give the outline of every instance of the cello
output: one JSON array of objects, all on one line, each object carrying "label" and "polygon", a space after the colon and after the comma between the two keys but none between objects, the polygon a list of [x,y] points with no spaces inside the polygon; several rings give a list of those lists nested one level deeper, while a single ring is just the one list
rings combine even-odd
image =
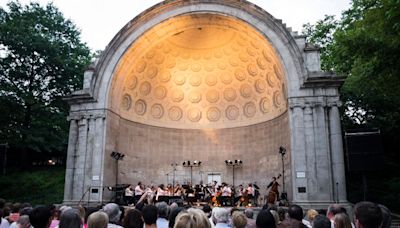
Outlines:
[{"label": "cello", "polygon": [[273,181],[271,181],[269,185],[268,184],[267,189],[271,187],[271,188],[268,194],[267,203],[270,204],[274,204],[277,199],[278,199],[279,193],[278,189],[279,183],[276,181],[283,175],[279,174],[277,178],[273,177]]}]

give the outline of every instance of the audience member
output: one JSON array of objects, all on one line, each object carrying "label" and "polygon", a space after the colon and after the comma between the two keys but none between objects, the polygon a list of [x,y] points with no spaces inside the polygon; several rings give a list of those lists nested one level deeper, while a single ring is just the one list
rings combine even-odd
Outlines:
[{"label": "audience member", "polygon": [[143,228],[144,223],[143,221],[142,214],[139,210],[135,209],[131,209],[127,211],[125,217],[124,215],[123,226],[125,228]]},{"label": "audience member", "polygon": [[156,222],[157,226],[157,228],[168,228],[168,218],[169,208],[167,203],[165,202],[159,202],[157,203],[156,204],[158,217]]},{"label": "audience member", "polygon": [[309,211],[308,209],[305,217],[302,221],[304,225],[305,225],[309,228],[310,228],[313,226],[311,225],[313,220],[318,213],[317,211],[313,209],[309,209]]},{"label": "audience member", "polygon": [[29,220],[29,216],[27,215],[21,215],[17,221],[16,224],[17,224],[16,227],[19,228],[30,228],[31,225]]},{"label": "audience member", "polygon": [[288,209],[288,213],[289,217],[284,220],[280,225],[279,223],[279,227],[291,227],[306,228],[306,226],[302,223],[303,215],[303,211],[301,207],[297,205],[293,204],[295,205],[291,205]]},{"label": "audience member", "polygon": [[234,211],[232,215],[232,224],[234,228],[245,228],[247,224],[247,220],[246,217],[243,212],[238,211]]},{"label": "audience member", "polygon": [[278,214],[276,210],[269,210],[272,215],[273,215],[275,222],[275,223],[277,227],[280,223],[279,215]]},{"label": "audience member", "polygon": [[168,226],[169,228],[173,228],[174,227],[176,218],[179,213],[184,210],[182,207],[178,207],[170,210],[172,211],[169,214],[169,222]]},{"label": "audience member", "polygon": [[153,205],[147,205],[143,207],[142,213],[145,225],[144,228],[156,228],[157,214],[157,208]]},{"label": "audience member", "polygon": [[356,204],[354,208],[355,223],[355,227],[358,228],[378,228],[381,226],[382,222],[382,212],[380,208],[377,204],[371,202],[365,201]]},{"label": "audience member", "polygon": [[383,219],[381,227],[384,228],[390,228],[391,224],[391,213],[389,209],[385,206],[380,204],[377,205],[381,208],[382,213],[382,217]]},{"label": "audience member", "polygon": [[256,220],[256,224],[257,228],[275,228],[276,226],[275,220],[273,216],[269,210],[267,209],[265,210],[261,210],[258,214]]},{"label": "audience member", "polygon": [[[8,221],[8,219],[7,221],[4,217],[3,219],[3,211],[1,207],[0,210],[0,220],[1,218],[0,224],[0,228],[9,228],[9,224],[10,225]],[[2,200],[1,198],[0,200]],[[0,203],[1,205],[1,201]]]},{"label": "audience member", "polygon": [[218,207],[214,207],[212,211],[212,219],[215,225],[215,228],[221,228],[230,227],[229,224],[229,212],[227,209]]},{"label": "audience member", "polygon": [[319,214],[315,216],[313,221],[312,223],[312,227],[315,228],[329,228],[331,227],[331,223],[329,219],[329,217],[328,219],[325,215]]},{"label": "audience member", "polygon": [[114,203],[107,203],[103,208],[103,212],[104,212],[108,215],[109,221],[108,228],[121,228],[120,224],[120,220],[121,212],[118,205]]},{"label": "audience member", "polygon": [[352,225],[350,219],[348,215],[344,213],[337,213],[334,218],[334,228],[352,228]]},{"label": "audience member", "polygon": [[50,224],[51,215],[51,211],[49,207],[45,206],[36,206],[31,212],[29,216],[30,224],[35,228],[48,228]]},{"label": "audience member", "polygon": [[79,210],[75,209],[70,209],[61,213],[59,225],[59,228],[82,228],[83,226],[83,221],[81,217],[80,218]]},{"label": "audience member", "polygon": [[[211,228],[211,225],[206,215],[202,210],[193,208],[191,208],[186,211],[181,211],[176,218],[176,222],[175,223],[174,228]],[[226,215],[229,215],[229,213],[226,209]]]},{"label": "audience member", "polygon": [[94,212],[89,215],[87,221],[87,228],[107,228],[109,221],[108,216],[105,212],[99,211],[95,212]]},{"label": "audience member", "polygon": [[256,220],[254,218],[254,213],[252,209],[250,208],[245,209],[245,212],[244,212],[247,218],[247,223],[246,228],[256,228]]},{"label": "audience member", "polygon": [[339,213],[343,213],[344,212],[342,207],[338,204],[333,204],[329,206],[326,213],[326,217],[328,217],[328,218],[331,222],[331,228],[335,227],[334,226],[334,219],[335,215]]}]

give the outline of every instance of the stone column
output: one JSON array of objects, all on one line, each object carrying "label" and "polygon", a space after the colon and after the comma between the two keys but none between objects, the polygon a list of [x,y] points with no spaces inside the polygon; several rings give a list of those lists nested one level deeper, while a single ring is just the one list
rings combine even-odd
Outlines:
[{"label": "stone column", "polygon": [[334,192],[333,196],[335,200],[339,200],[339,202],[347,202],[346,195],[345,168],[344,161],[343,148],[341,126],[340,119],[340,115],[337,102],[336,104],[332,104],[329,113],[329,122],[330,144],[332,165]]},{"label": "stone column", "polygon": [[313,114],[313,109],[310,105],[306,105],[304,112],[304,120],[305,128],[304,135],[305,133],[306,152],[305,157],[306,155],[306,166],[307,170],[304,170],[306,175],[307,185],[306,191],[307,191],[308,198],[315,199],[315,196],[317,196],[319,191],[318,188],[316,175],[317,175],[316,168],[317,170],[315,158],[316,159],[315,137],[316,137],[314,129],[314,125],[313,120],[315,117]]},{"label": "stone column", "polygon": [[66,164],[65,184],[64,189],[64,201],[68,201],[72,200],[73,194],[73,183],[75,167],[76,153],[77,147],[78,127],[77,120],[73,119],[70,119],[70,124],[69,135],[68,146]]},{"label": "stone column", "polygon": [[73,195],[72,200],[75,201],[79,201],[84,195],[87,190],[84,185],[85,179],[85,165],[86,161],[87,143],[88,124],[88,120],[84,118],[79,120],[78,121],[78,140],[76,158],[74,175],[73,184]]}]

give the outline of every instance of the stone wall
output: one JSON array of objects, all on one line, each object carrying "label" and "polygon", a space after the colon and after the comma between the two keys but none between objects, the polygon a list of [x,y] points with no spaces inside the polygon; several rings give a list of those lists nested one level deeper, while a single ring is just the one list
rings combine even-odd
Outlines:
[{"label": "stone wall", "polygon": [[[263,190],[261,195],[265,194],[266,185],[270,182],[272,176],[278,175],[282,170],[281,157],[278,151],[279,146],[284,146],[290,151],[290,139],[288,117],[287,112],[272,121],[244,127],[221,129],[204,129],[198,130],[163,128],[137,123],[123,119],[114,114],[109,113],[108,117],[107,134],[106,163],[109,168],[105,168],[104,178],[115,180],[115,167],[112,160],[108,154],[115,150],[125,155],[124,160],[119,163],[119,183],[129,183],[136,184],[139,180],[148,184],[152,183],[159,184],[168,182],[172,183],[173,175],[172,163],[177,163],[176,180],[182,183],[190,181],[190,168],[181,166],[184,160],[198,160],[202,161],[201,167],[194,167],[192,174],[194,184],[199,183],[201,179],[206,183],[208,174],[215,173],[220,174],[222,181],[232,184],[232,167],[227,167],[224,161],[238,159],[243,160],[243,166],[235,169],[235,185],[257,182]],[[290,155],[289,153],[285,159],[286,174],[290,174]],[[285,177],[286,189],[290,189],[290,175]]]}]

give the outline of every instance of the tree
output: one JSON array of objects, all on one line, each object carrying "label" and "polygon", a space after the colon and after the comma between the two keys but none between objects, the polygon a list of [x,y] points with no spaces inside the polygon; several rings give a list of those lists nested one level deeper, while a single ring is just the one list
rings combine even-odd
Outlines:
[{"label": "tree", "polygon": [[42,7],[37,3],[32,3],[24,6],[17,2],[8,2],[8,10],[0,8],[0,105],[1,109],[0,116],[0,141],[9,143],[11,147],[21,151],[65,151],[68,137],[68,123],[66,119],[69,106],[61,98],[73,90],[81,88],[84,68],[88,65],[91,59],[90,49],[80,40],[80,33],[76,27],[70,20],[66,20],[61,12],[52,3]]}]

